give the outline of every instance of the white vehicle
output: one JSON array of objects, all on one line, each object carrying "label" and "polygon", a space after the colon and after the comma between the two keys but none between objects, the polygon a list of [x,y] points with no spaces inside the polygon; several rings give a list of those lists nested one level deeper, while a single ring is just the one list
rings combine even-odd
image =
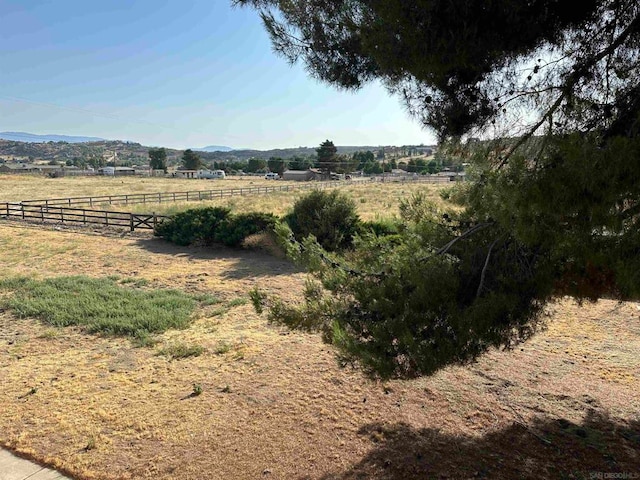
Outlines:
[{"label": "white vehicle", "polygon": [[276,180],[280,178],[278,173],[272,172],[268,172],[270,173],[266,173],[264,178],[268,180]]},{"label": "white vehicle", "polygon": [[198,178],[203,179],[224,179],[226,176],[224,171],[222,170],[213,170],[215,171],[207,170],[199,170],[198,173]]}]

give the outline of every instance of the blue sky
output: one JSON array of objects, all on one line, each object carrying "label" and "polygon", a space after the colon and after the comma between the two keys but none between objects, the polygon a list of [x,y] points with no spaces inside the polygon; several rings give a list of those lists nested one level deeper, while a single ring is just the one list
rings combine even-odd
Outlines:
[{"label": "blue sky", "polygon": [[199,147],[211,144],[263,149],[281,147],[316,146],[327,138],[339,145],[392,145],[434,143],[434,137],[406,114],[397,98],[391,97],[379,84],[372,84],[355,93],[341,91],[309,78],[301,64],[291,66],[282,58],[275,55],[256,11],[231,7],[230,0],[128,0],[89,1],[65,0],[0,0],[0,130],[95,136],[177,148]]}]

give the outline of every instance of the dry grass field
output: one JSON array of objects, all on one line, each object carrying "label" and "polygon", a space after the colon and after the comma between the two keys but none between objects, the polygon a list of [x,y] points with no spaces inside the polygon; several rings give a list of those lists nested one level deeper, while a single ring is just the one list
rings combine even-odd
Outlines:
[{"label": "dry grass field", "polygon": [[[39,176],[13,175],[0,175],[0,202],[15,202],[31,199],[62,198],[82,196],[115,195],[137,193],[179,192],[216,189],[227,189],[263,186],[306,185],[299,182],[270,181],[259,177],[230,177],[224,180],[195,180],[166,178],[114,177],[71,177],[52,179]],[[279,215],[285,214],[301,196],[306,193],[302,189],[288,192],[228,197],[202,202],[181,202],[136,204],[132,205],[119,204],[99,206],[93,208],[142,213],[153,213],[169,215],[196,206],[227,206],[238,212],[247,211],[260,211],[273,213]],[[355,200],[360,215],[367,220],[393,215],[397,213],[399,199],[405,198],[415,191],[424,191],[435,202],[441,202],[438,194],[441,189],[448,188],[452,184],[396,183],[364,183],[339,187]]]},{"label": "dry grass field", "polygon": [[258,176],[254,177],[229,177],[223,180],[187,179],[156,177],[121,177],[87,176],[52,178],[39,175],[0,175],[0,202],[15,202],[23,200],[91,196],[165,192],[178,192],[230,188],[282,185],[291,184],[297,182],[271,181]]},{"label": "dry grass field", "polygon": [[[9,311],[0,311],[0,444],[81,479],[284,479],[595,478],[594,474],[613,472],[640,473],[640,305],[602,301],[580,307],[566,298],[548,308],[548,330],[512,351],[494,351],[471,366],[449,368],[429,378],[381,383],[365,378],[358,370],[338,367],[331,349],[316,336],[272,327],[246,303],[247,293],[253,286],[296,302],[306,276],[287,261],[256,250],[175,246],[143,234],[109,233],[0,221],[0,279],[24,274],[38,278],[83,274],[94,277],[146,279],[146,288],[172,288],[191,293],[210,293],[222,299],[221,307],[199,308],[188,328],[161,333],[155,346],[136,347],[130,339],[91,335],[76,327],[54,328],[31,318],[17,318]],[[196,345],[205,349],[201,355],[177,360],[158,353],[177,344]],[[394,196],[379,189],[381,214]],[[269,197],[252,197],[263,204]]]},{"label": "dry grass field", "polygon": [[[372,220],[398,215],[398,207],[400,199],[409,197],[412,193],[423,192],[436,204],[443,203],[438,193],[443,189],[451,186],[448,184],[399,183],[365,183],[340,186],[340,191],[346,193],[354,200],[359,215],[365,220]],[[226,206],[236,212],[255,211],[284,215],[290,210],[298,199],[307,194],[308,190],[295,190],[287,192],[276,192],[258,196],[254,195],[227,197],[200,202],[180,202],[149,205],[118,205],[116,209],[138,213],[146,213],[150,210],[158,214],[170,215],[183,210],[197,206]]]}]

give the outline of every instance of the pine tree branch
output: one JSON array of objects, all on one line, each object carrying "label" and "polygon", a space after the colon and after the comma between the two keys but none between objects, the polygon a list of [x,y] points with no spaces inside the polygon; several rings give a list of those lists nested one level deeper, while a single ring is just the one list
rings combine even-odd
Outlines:
[{"label": "pine tree branch", "polygon": [[434,253],[437,255],[441,255],[444,254],[456,243],[460,240],[464,239],[485,228],[494,225],[494,222],[488,222],[476,225],[465,232],[461,235],[453,239]]},{"label": "pine tree branch", "polygon": [[589,74],[591,68],[603,59],[609,56],[628,39],[628,37],[640,29],[640,16],[636,16],[632,22],[627,27],[609,46],[592,57],[587,59],[583,62],[577,64],[569,75],[562,89],[562,93],[534,126],[524,135],[515,144],[507,153],[496,169],[499,170],[507,164],[510,158],[517,149],[529,140],[542,125],[549,119],[551,119],[556,110],[560,107],[562,103],[572,92],[577,83],[583,78]]},{"label": "pine tree branch", "polygon": [[476,298],[479,298],[484,284],[486,272],[488,266],[492,251],[499,239],[497,237],[492,243],[489,248],[481,274],[480,282],[476,294]]}]

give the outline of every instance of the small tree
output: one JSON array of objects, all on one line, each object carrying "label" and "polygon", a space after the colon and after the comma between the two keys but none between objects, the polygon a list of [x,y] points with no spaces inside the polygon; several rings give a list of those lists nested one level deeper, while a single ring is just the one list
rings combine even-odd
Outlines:
[{"label": "small tree", "polygon": [[292,170],[308,170],[312,166],[314,162],[311,158],[307,157],[294,156],[289,163],[289,168]]},{"label": "small tree", "polygon": [[250,158],[247,163],[247,165],[245,171],[249,173],[255,173],[261,170],[264,170],[267,166],[267,161],[263,159],[259,158]]},{"label": "small tree", "polygon": [[182,164],[185,169],[190,170],[196,170],[202,165],[202,161],[198,154],[194,152],[190,149],[184,151],[182,158]]},{"label": "small tree", "polygon": [[284,171],[288,166],[288,162],[280,157],[272,157],[268,159],[267,165],[270,171],[277,173],[281,176],[283,175]]},{"label": "small tree", "polygon": [[148,153],[150,161],[150,168],[153,170],[163,170],[166,174],[167,168],[167,156],[165,148],[150,148]]},{"label": "small tree", "polygon": [[337,149],[331,140],[326,140],[325,142],[321,143],[319,148],[316,150],[317,154],[317,166],[325,173],[331,173],[331,171],[335,171],[339,163],[339,159],[337,153]]}]

